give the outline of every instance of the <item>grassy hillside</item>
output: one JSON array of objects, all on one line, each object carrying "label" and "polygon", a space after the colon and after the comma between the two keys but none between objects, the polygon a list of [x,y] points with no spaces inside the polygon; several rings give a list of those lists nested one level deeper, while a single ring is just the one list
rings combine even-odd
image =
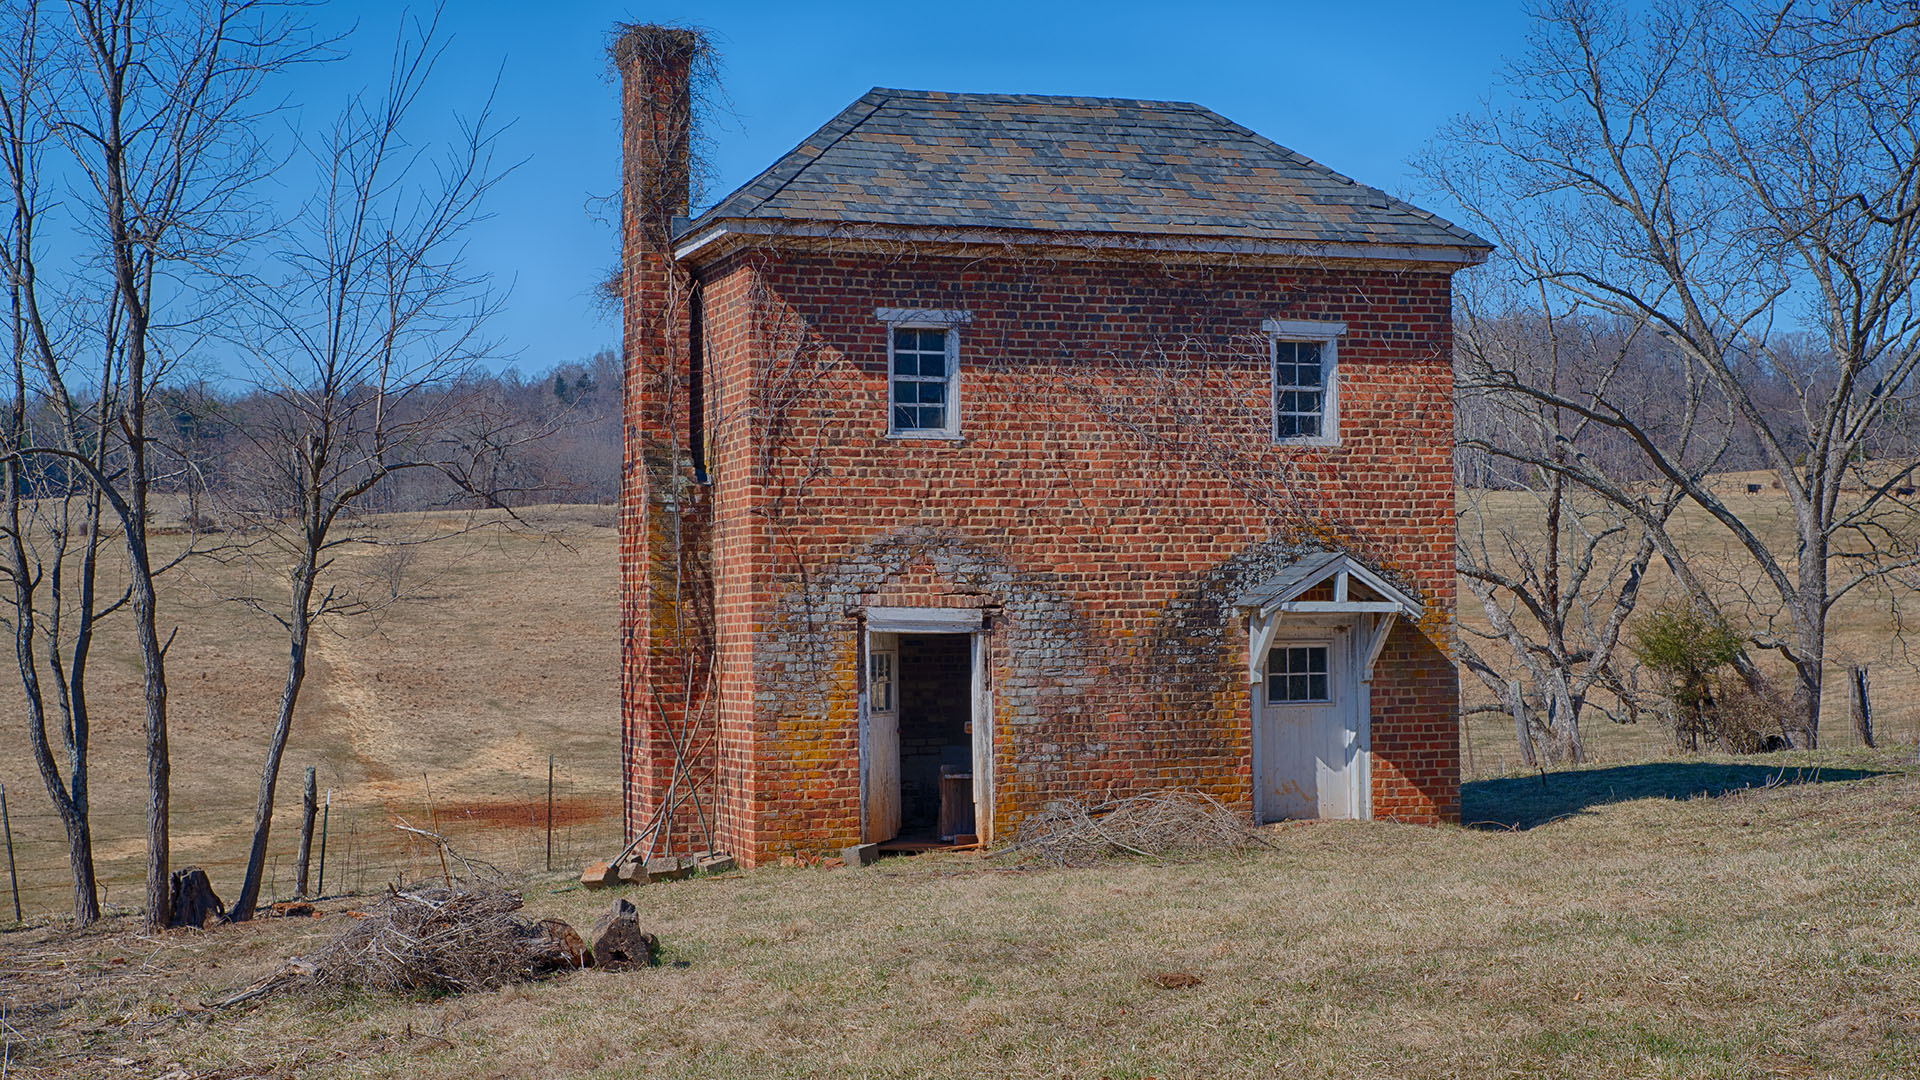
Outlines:
[{"label": "grassy hillside", "polygon": [[[372,616],[336,622],[319,638],[280,793],[272,884],[289,892],[301,772],[312,764],[335,799],[329,839],[329,886],[375,886],[419,852],[408,849],[393,823],[433,818],[476,854],[515,868],[544,862],[546,758],[556,759],[556,859],[569,866],[606,846],[617,833],[619,724],[616,541],[613,511],[602,507],[547,507],[525,512],[518,523],[452,514],[403,516],[375,523],[387,539],[443,538],[418,546],[347,549],[335,579],[376,598],[400,597]],[[285,637],[271,619],[230,599],[247,594],[278,600],[277,568],[257,549],[232,550],[232,536],[199,540],[207,551],[164,578],[164,621],[181,629],[171,651],[176,863],[207,865],[220,891],[236,889],[264,741],[285,663]],[[138,666],[122,619],[110,625],[95,668],[95,832],[108,903],[138,904],[141,895],[143,783]],[[1920,671],[1895,638],[1896,618],[1920,618],[1920,598],[1859,593],[1844,602],[1834,622],[1837,657],[1872,664],[1881,737],[1910,747],[1920,738]],[[0,781],[6,783],[29,913],[67,909],[65,850],[17,721],[0,725]],[[1595,714],[1585,728],[1596,763],[1638,762],[1672,755],[1670,738],[1657,722],[1618,726]],[[1482,715],[1468,728],[1468,777],[1499,777],[1519,769],[1510,720]],[[1746,476],[1726,477],[1726,498],[1777,543],[1787,536],[1786,507],[1777,492],[1745,493]],[[1830,745],[1855,744],[1837,680],[1822,725]],[[1675,531],[1693,545],[1723,544],[1717,525],[1688,511]],[[1499,527],[1527,528],[1527,504],[1508,494],[1491,498]],[[0,708],[19,716],[17,682],[0,678]],[[1651,599],[1668,588],[1666,571],[1656,564],[1647,587]],[[1460,617],[1476,624],[1485,618],[1465,591]],[[1464,678],[1469,701],[1486,700],[1476,681]],[[1728,561],[1728,589],[1739,581],[1738,562]]]},{"label": "grassy hillside", "polygon": [[[610,507],[551,507],[525,511],[519,524],[455,515],[412,515],[376,525],[391,538],[444,540],[398,548],[348,548],[334,579],[389,603],[371,616],[337,621],[319,635],[278,794],[274,867],[281,894],[289,892],[303,770],[316,765],[321,788],[335,791],[328,852],[330,883],[377,886],[407,851],[392,826],[399,816],[422,825],[431,815],[485,858],[520,866],[544,856],[544,836],[525,826],[543,817],[548,756],[555,757],[560,856],[572,858],[617,835],[619,721],[616,532]],[[270,618],[230,599],[251,593],[283,604],[284,584],[263,552],[225,549],[242,537],[200,539],[209,554],[183,563],[163,580],[163,625],[180,627],[169,652],[175,865],[206,865],[223,895],[237,889],[266,739],[287,661],[286,635]],[[144,768],[139,670],[124,618],[110,622],[95,663],[94,812],[97,851],[108,903],[139,904],[143,869]],[[18,719],[0,726],[0,780],[6,783],[28,912],[68,910],[64,845]],[[20,717],[18,676],[0,679],[0,712]]]},{"label": "grassy hillside", "polygon": [[[1017,871],[973,855],[920,856],[857,870],[770,869],[662,884],[628,892],[663,945],[662,966],[633,973],[584,971],[545,983],[440,999],[287,996],[250,1011],[205,1014],[192,1005],[243,986],[351,924],[338,914],[149,940],[122,925],[76,938],[39,931],[0,935],[0,988],[13,996],[14,1069],[45,1076],[562,1077],[1406,1077],[1898,1077],[1920,1074],[1920,775],[1903,755],[1833,751],[1752,761],[1697,760],[1469,784],[1468,816],[1503,824],[1481,830],[1339,823],[1271,828],[1269,850],[1178,865],[1128,861],[1090,869]],[[528,889],[528,913],[588,924],[609,900],[550,878]]]}]

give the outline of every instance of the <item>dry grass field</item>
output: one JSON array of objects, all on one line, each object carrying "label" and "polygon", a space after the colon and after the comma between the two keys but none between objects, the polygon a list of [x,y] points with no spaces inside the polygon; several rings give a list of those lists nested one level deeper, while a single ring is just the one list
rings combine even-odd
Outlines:
[{"label": "dry grass field", "polygon": [[[345,549],[337,580],[392,602],[372,616],[337,621],[319,635],[278,792],[273,867],[279,894],[289,894],[304,767],[317,766],[319,786],[335,792],[329,839],[329,881],[376,888],[408,855],[392,826],[398,816],[425,823],[429,785],[438,822],[488,857],[515,867],[544,856],[543,822],[548,755],[555,757],[558,853],[574,857],[617,837],[619,720],[615,512],[604,507],[545,507],[524,511],[517,526],[454,514],[409,516],[373,526],[400,539],[447,533],[443,541],[399,548]],[[262,561],[213,555],[188,561],[163,580],[163,620],[180,628],[169,654],[175,864],[206,866],[219,893],[237,891],[265,745],[286,663],[286,637],[274,621],[229,599],[252,590],[283,603],[284,585]],[[96,663],[93,786],[96,848],[108,903],[138,904],[142,898],[144,785],[139,668],[123,619],[108,626]],[[0,777],[8,793],[28,913],[68,911],[64,841],[17,720],[0,725]],[[18,676],[0,679],[0,712],[20,716]],[[199,541],[216,552],[228,537]]]},{"label": "dry grass field", "polygon": [[[200,1007],[339,932],[365,898],[329,899],[326,915],[148,938],[124,912],[85,934],[65,931],[62,849],[17,724],[0,727],[0,762],[26,877],[29,923],[0,933],[0,1076],[334,1077],[627,1076],[1396,1077],[1895,1077],[1920,1075],[1920,679],[1891,638],[1894,609],[1862,600],[1838,621],[1842,653],[1874,664],[1882,749],[1854,747],[1841,701],[1829,701],[1826,750],[1738,759],[1676,755],[1657,724],[1588,723],[1591,767],[1541,776],[1517,773],[1510,721],[1475,722],[1462,829],[1336,823],[1271,829],[1268,850],[1182,863],[1120,862],[1083,870],[1018,870],[979,856],[922,856],[862,870],[763,869],[630,891],[664,948],[661,967],[620,974],[591,971],[501,991],[428,999],[292,995],[225,1012]],[[287,894],[300,769],[312,763],[335,796],[327,890],[370,889],[429,866],[390,826],[430,814],[472,852],[527,874],[527,913],[589,925],[608,897],[571,888],[569,871],[618,835],[616,540],[608,508],[534,509],[514,528],[428,515],[380,524],[397,535],[450,534],[405,556],[350,554],[341,568],[359,587],[402,595],[376,617],[340,624],[322,639],[282,784],[272,892]],[[192,561],[168,581],[164,602],[182,630],[172,649],[176,863],[208,866],[218,890],[234,889],[285,642],[272,622],[227,600],[264,572],[232,559]],[[138,673],[131,651],[110,637],[101,660],[95,776],[98,843],[109,902],[137,903],[141,855]],[[547,755],[559,774],[557,870],[539,871]],[[1165,989],[1156,975],[1197,975],[1198,985]]]},{"label": "dry grass field", "polygon": [[[1920,741],[1920,652],[1910,651],[1915,630],[1920,627],[1920,595],[1904,588],[1857,589],[1836,606],[1830,626],[1833,664],[1822,704],[1821,735],[1823,746],[1859,746],[1849,717],[1844,665],[1867,664],[1872,677],[1876,738],[1912,746]],[[1699,562],[1695,571],[1714,582],[1723,599],[1766,595],[1749,560],[1733,555],[1725,528],[1690,506],[1669,522],[1677,543],[1687,551],[1729,550],[1727,559]],[[1792,517],[1785,497],[1760,473],[1731,473],[1719,478],[1717,495],[1777,551],[1792,551]],[[1583,735],[1595,763],[1634,762],[1669,756],[1675,751],[1670,733],[1658,723],[1617,724],[1596,713],[1583,720]],[[1522,767],[1511,720],[1483,714],[1465,729],[1468,776],[1502,776]],[[1507,530],[1537,537],[1537,510],[1525,497],[1507,493],[1484,496],[1485,520],[1496,533]],[[1657,558],[1647,573],[1640,610],[1650,610],[1672,587],[1671,574]],[[1485,628],[1487,620],[1477,600],[1462,587],[1458,613],[1464,624]],[[1790,668],[1775,654],[1757,654],[1755,659],[1786,691],[1791,689]],[[1462,694],[1471,705],[1492,701],[1477,679],[1462,670]],[[1481,654],[1496,664],[1505,662],[1501,647],[1482,643]],[[1461,521],[1462,535],[1470,538],[1482,519],[1466,514]],[[1767,612],[1732,606],[1733,618],[1763,618]],[[1751,483],[1761,486],[1758,494],[1746,491]]]},{"label": "dry grass field", "polygon": [[[1832,751],[1748,761],[1700,760],[1481,782],[1468,787],[1469,814],[1512,826],[1478,829],[1330,823],[1269,829],[1270,849],[1171,865],[1129,861],[1086,869],[1017,871],[972,854],[888,860],[865,870],[764,869],[629,890],[663,947],[660,967],[621,973],[590,970],[510,989],[438,998],[290,994],[249,1009],[205,1012],[197,1004],[247,984],[347,925],[338,901],[326,916],[151,938],[117,923],[78,937],[43,929],[0,936],[0,979],[9,987],[12,1067],[18,1076],[323,1077],[1106,1077],[1909,1077],[1920,1073],[1920,780],[1905,754]],[[528,912],[586,924],[608,900],[551,878],[530,883]],[[1197,985],[1163,987],[1167,974],[1197,977]]]}]

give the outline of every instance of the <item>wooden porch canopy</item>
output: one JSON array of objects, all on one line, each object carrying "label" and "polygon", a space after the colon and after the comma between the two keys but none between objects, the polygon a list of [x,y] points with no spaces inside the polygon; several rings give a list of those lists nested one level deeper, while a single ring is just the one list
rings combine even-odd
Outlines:
[{"label": "wooden porch canopy", "polygon": [[[1371,681],[1374,667],[1397,618],[1419,619],[1424,609],[1418,601],[1344,552],[1322,549],[1305,551],[1263,583],[1241,595],[1235,606],[1248,613],[1250,637],[1249,656],[1249,682],[1259,683],[1264,662],[1284,615],[1355,615],[1361,635],[1357,643],[1361,681]],[[1330,597],[1303,599],[1330,582]]]}]

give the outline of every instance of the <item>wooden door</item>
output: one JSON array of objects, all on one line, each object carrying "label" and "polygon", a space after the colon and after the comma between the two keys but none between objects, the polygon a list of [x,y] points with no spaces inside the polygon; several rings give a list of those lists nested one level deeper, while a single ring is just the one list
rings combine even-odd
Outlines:
[{"label": "wooden door", "polygon": [[1276,640],[1269,654],[1262,688],[1261,747],[1262,818],[1266,820],[1340,818],[1359,817],[1354,796],[1358,765],[1358,732],[1352,716],[1357,691],[1350,681],[1343,642],[1323,639]]},{"label": "wooden door", "polygon": [[867,733],[864,762],[867,799],[866,841],[883,842],[899,835],[902,815],[898,713],[898,664],[897,635],[889,633],[871,633],[868,646]]}]

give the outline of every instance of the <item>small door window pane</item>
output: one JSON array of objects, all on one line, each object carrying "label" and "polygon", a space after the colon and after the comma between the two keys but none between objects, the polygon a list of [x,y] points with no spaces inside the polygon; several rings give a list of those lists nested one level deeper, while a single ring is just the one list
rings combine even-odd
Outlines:
[{"label": "small door window pane", "polygon": [[1267,675],[1268,697],[1269,702],[1327,702],[1331,700],[1328,673],[1328,646],[1276,646],[1268,655]]}]

